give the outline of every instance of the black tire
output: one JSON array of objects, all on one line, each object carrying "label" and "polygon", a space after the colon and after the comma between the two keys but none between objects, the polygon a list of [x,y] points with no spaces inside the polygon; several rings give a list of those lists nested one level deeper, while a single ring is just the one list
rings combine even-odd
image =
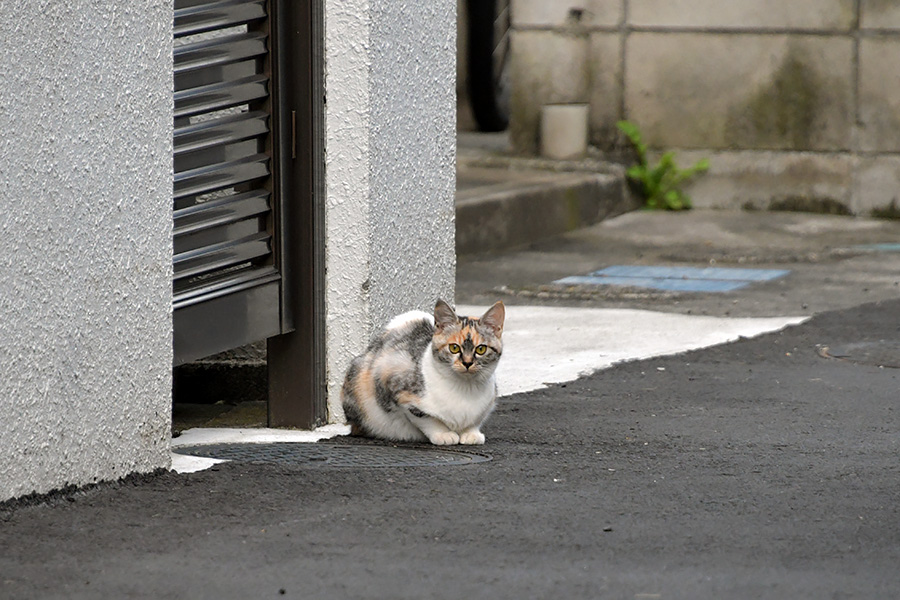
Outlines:
[{"label": "black tire", "polygon": [[510,33],[509,0],[467,0],[468,24],[468,88],[471,107],[479,130],[486,132],[496,132],[505,130],[509,123],[509,86],[508,81]]}]

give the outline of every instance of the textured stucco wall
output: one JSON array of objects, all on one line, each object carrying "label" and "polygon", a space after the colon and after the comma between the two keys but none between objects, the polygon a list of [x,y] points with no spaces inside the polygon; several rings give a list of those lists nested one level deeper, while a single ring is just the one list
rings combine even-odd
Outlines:
[{"label": "textured stucco wall", "polygon": [[453,303],[455,260],[454,200],[455,196],[455,145],[456,5],[453,1],[399,3],[394,0],[372,1],[374,33],[370,50],[371,67],[369,84],[371,108],[370,151],[370,182],[373,201],[371,240],[372,253],[371,282],[373,325],[380,327],[394,314],[415,308],[430,310],[439,294]]},{"label": "textured stucco wall", "polygon": [[0,458],[0,499],[168,467],[171,379],[171,248],[172,125],[171,0],[139,0],[123,3],[88,0],[50,2],[3,0],[0,9],[0,145]]},{"label": "textured stucco wall", "polygon": [[366,346],[372,333],[394,315],[415,308],[429,310],[438,296],[453,300],[455,268],[454,231],[455,145],[456,0],[423,3],[380,0],[326,1],[326,46],[327,324],[329,403],[332,419],[342,419],[338,403],[339,389],[348,361]]}]

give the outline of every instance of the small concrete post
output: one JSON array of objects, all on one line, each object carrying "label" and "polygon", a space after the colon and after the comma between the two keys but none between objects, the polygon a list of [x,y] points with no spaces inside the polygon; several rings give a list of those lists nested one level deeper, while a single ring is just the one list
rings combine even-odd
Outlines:
[{"label": "small concrete post", "polygon": [[588,140],[588,126],[589,104],[574,103],[572,104],[547,104],[542,107],[541,116],[541,154],[546,158],[561,160],[583,157],[586,153]]}]

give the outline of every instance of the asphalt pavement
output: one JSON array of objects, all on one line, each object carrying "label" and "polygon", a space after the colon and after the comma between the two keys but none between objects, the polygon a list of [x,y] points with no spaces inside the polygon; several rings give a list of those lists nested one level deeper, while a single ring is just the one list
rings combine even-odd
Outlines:
[{"label": "asphalt pavement", "polygon": [[[475,450],[492,460],[463,465],[325,468],[235,461],[191,474],[166,473],[64,493],[23,505],[5,505],[0,515],[0,598],[729,598],[890,598],[900,596],[900,465],[900,402],[898,369],[867,361],[873,354],[860,351],[854,360],[823,357],[826,348],[877,348],[883,340],[900,340],[900,301],[893,300],[821,314],[803,324],[754,338],[678,355],[625,363],[572,382],[505,397],[485,429],[488,444]],[[359,441],[334,438],[316,445],[351,445]]]},{"label": "asphalt pavement", "polygon": [[[554,380],[541,376],[523,392],[510,389],[485,427],[486,445],[441,452],[417,445],[376,444],[340,435],[302,446],[309,451],[297,458],[280,445],[267,456],[255,451],[193,473],[164,472],[0,505],[0,598],[691,598],[900,598],[900,251],[900,223],[785,213],[643,213],[638,211],[560,236],[494,253],[459,258],[458,303],[480,305],[502,297],[512,308],[563,312],[519,313],[522,332],[537,320],[551,326],[516,342],[526,371],[566,360],[574,329],[595,343],[596,372],[586,367]],[[696,349],[600,361],[638,338],[657,346],[677,321],[688,326],[676,339],[746,319],[800,317],[790,326]],[[601,272],[611,267],[652,267],[615,286]],[[751,275],[721,269],[785,271],[773,279],[734,279]],[[744,283],[728,291],[709,291],[709,281]],[[555,328],[566,314],[576,323],[568,329]],[[644,320],[646,327],[637,337],[625,335]],[[594,324],[614,321],[623,327],[613,331]],[[703,291],[683,291],[696,283]]]}]

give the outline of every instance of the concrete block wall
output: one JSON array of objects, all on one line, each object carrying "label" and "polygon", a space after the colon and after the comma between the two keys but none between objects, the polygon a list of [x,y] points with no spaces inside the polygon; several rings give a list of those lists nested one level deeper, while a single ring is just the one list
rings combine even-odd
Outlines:
[{"label": "concrete block wall", "polygon": [[528,154],[537,151],[540,105],[553,102],[590,102],[591,143],[607,151],[623,144],[614,122],[625,117],[640,126],[649,144],[658,151],[676,149],[684,165],[701,155],[712,158],[712,171],[693,185],[694,203],[700,206],[765,208],[795,202],[827,205],[856,214],[868,214],[897,204],[900,155],[900,4],[878,0],[744,0],[738,3],[715,0],[513,0],[513,91],[511,135],[514,150]]}]

